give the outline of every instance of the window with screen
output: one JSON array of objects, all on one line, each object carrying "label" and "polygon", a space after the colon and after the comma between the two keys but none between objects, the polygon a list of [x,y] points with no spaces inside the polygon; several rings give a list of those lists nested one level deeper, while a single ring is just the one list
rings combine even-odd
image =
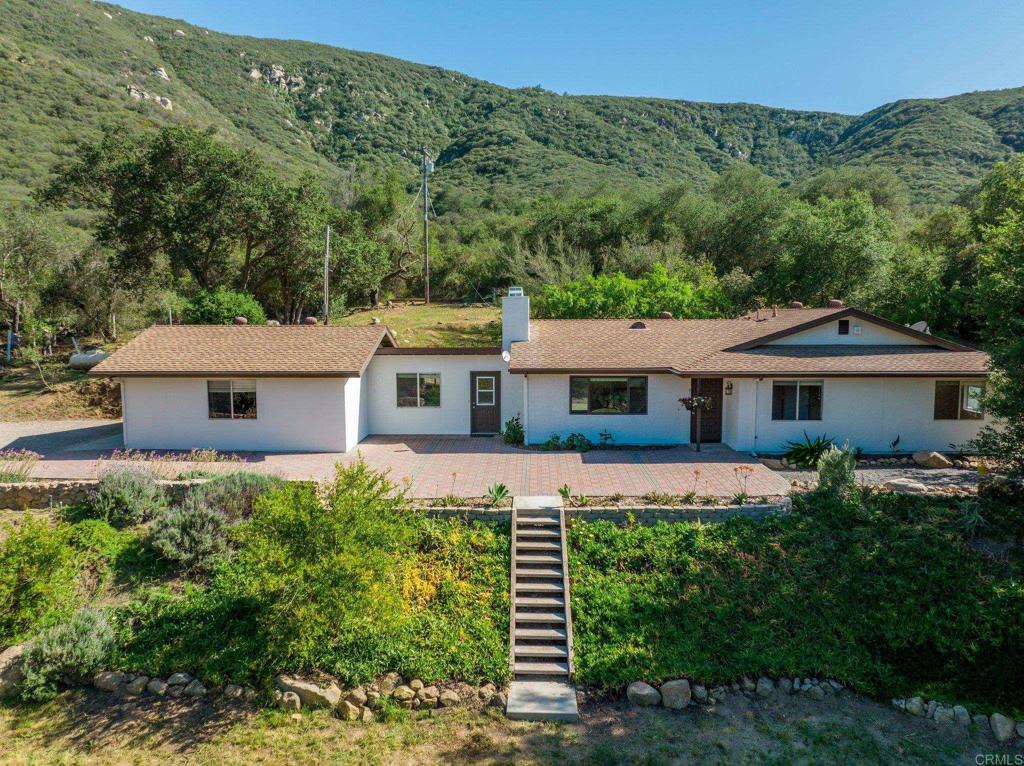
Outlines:
[{"label": "window with screen", "polygon": [[838,320],[838,335],[849,335],[850,329],[850,323],[848,319]]},{"label": "window with screen", "polygon": [[594,377],[572,376],[570,380],[570,414],[647,414],[647,378],[638,376],[606,376]]},{"label": "window with screen", "polygon": [[972,381],[936,381],[934,401],[934,420],[980,420],[984,417],[982,402],[985,390],[984,382]]},{"label": "window with screen", "polygon": [[441,377],[439,373],[398,373],[396,377],[397,407],[439,407],[441,403],[440,381]]},{"label": "window with screen", "polygon": [[814,421],[822,419],[823,392],[823,383],[819,381],[806,382],[802,381],[774,381],[772,393],[772,419],[782,421]]},{"label": "window with screen", "polygon": [[208,418],[213,419],[257,419],[257,389],[255,380],[212,380],[207,382],[208,396]]}]

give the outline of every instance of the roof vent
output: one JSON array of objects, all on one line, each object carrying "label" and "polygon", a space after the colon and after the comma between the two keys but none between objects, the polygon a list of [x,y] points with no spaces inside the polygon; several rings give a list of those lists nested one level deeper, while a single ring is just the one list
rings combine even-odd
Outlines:
[{"label": "roof vent", "polygon": [[668,311],[661,311],[659,314],[659,318],[662,319],[672,319],[673,317],[672,313]]},{"label": "roof vent", "polygon": [[792,301],[789,305],[789,309],[802,309],[805,305],[799,301]]},{"label": "roof vent", "polygon": [[305,325],[316,325],[318,321],[315,316],[308,316],[303,319],[302,323]]},{"label": "roof vent", "polygon": [[233,320],[233,324],[238,325],[248,325],[248,319],[244,316],[236,316]]},{"label": "roof vent", "polygon": [[646,329],[646,324],[641,321],[636,321],[631,324],[629,329]]},{"label": "roof vent", "polygon": [[844,304],[842,300],[836,299],[832,299],[828,301],[827,308],[842,308]]},{"label": "roof vent", "polygon": [[519,286],[510,286],[508,289],[508,297],[523,297],[525,294],[523,287]]}]

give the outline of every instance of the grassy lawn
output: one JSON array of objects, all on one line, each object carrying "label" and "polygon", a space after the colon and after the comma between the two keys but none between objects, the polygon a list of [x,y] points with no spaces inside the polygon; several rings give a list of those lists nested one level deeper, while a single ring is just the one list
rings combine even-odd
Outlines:
[{"label": "grassy lawn", "polygon": [[4,765],[49,764],[111,766],[127,763],[158,766],[170,763],[222,766],[281,763],[328,765],[362,764],[579,764],[583,766],[650,765],[690,763],[774,765],[840,763],[858,766],[873,764],[973,764],[976,753],[1011,752],[996,747],[987,734],[942,728],[852,696],[825,706],[796,697],[756,703],[740,697],[709,711],[692,708],[679,714],[661,710],[632,709],[617,703],[584,706],[582,723],[574,726],[512,722],[495,710],[485,714],[456,710],[438,717],[408,715],[385,723],[345,723],[321,711],[297,715],[226,707],[216,703],[140,702],[126,710],[97,692],[68,692],[53,702],[31,708],[0,706],[0,739],[4,744]]},{"label": "grassy lawn", "polygon": [[356,326],[370,324],[373,318],[377,318],[394,332],[401,346],[419,347],[496,346],[501,342],[500,309],[495,306],[465,306],[461,304],[432,303],[429,307],[420,302],[396,302],[392,308],[380,307],[376,309],[356,311],[333,321],[342,325]]}]

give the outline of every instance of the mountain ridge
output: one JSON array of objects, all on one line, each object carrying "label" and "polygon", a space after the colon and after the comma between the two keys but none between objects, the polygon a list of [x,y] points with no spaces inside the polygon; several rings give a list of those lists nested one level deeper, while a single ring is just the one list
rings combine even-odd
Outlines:
[{"label": "mountain ridge", "polygon": [[677,183],[703,189],[723,170],[750,165],[787,184],[830,167],[878,165],[892,170],[908,186],[913,203],[926,208],[946,204],[971,188],[994,163],[1024,149],[1024,88],[972,92],[934,99],[900,99],[859,115],[787,109],[741,102],[715,103],[637,96],[561,95],[537,87],[507,88],[441,67],[303,41],[228,35],[179,21],[83,0],[4,0],[11,9],[0,17],[0,102],[9,130],[0,136],[0,200],[22,199],[45,179],[48,168],[68,153],[70,144],[93,136],[106,124],[125,124],[140,128],[183,122],[208,127],[233,144],[251,147],[287,176],[311,171],[329,184],[340,184],[353,164],[396,169],[411,182],[417,170],[416,148],[426,144],[437,158],[438,203],[514,206],[540,194],[583,193],[608,186],[641,190]]}]

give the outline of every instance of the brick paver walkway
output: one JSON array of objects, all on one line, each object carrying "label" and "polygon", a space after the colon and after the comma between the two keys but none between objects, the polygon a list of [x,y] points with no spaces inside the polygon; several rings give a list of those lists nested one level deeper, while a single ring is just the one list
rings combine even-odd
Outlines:
[{"label": "brick paver walkway", "polygon": [[[470,498],[482,496],[492,483],[505,483],[513,495],[553,495],[566,483],[574,494],[640,496],[652,492],[679,495],[694,491],[701,495],[729,497],[743,491],[752,496],[787,494],[789,481],[751,458],[720,445],[706,445],[700,454],[687,447],[640,450],[595,450],[587,453],[523,450],[506,445],[496,438],[429,436],[391,437],[375,436],[363,441],[355,451],[347,453],[239,453],[248,468],[296,479],[328,479],[338,462],[347,463],[362,457],[373,468],[390,471],[392,480],[409,483],[412,497],[431,498],[453,495]],[[119,423],[99,421],[68,421],[61,423],[0,423],[0,447],[27,448],[43,454],[33,473],[40,478],[94,478],[108,463],[109,454],[120,444]],[[229,470],[234,464],[177,464],[160,467],[165,476],[192,468]]]}]

